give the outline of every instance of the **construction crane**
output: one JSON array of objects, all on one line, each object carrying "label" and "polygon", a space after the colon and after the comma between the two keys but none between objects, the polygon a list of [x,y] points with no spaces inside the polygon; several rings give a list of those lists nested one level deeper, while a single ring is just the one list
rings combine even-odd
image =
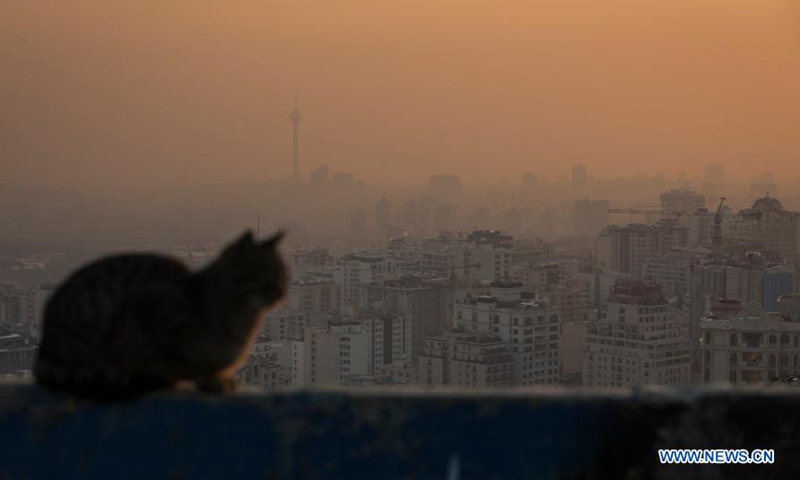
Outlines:
[{"label": "construction crane", "polygon": [[631,208],[623,208],[619,209],[608,209],[608,213],[619,214],[642,214],[649,215],[676,216],[679,218],[683,215],[690,214],[684,211],[670,210],[651,210]]},{"label": "construction crane", "polygon": [[723,196],[719,198],[720,202],[716,211],[714,214],[714,222],[712,227],[711,238],[711,244],[713,249],[720,249],[722,242],[722,210],[726,197]]},{"label": "construction crane", "polygon": [[[708,217],[713,216],[713,224],[711,230],[711,247],[718,250],[722,244],[723,207],[726,197],[722,196],[715,212],[703,211],[690,212],[678,210],[654,210],[630,208],[614,209],[608,209],[608,213],[619,214],[639,214],[669,216],[675,216],[680,219],[683,215],[692,216],[701,216]],[[731,222],[743,222],[757,220],[761,217],[761,212],[745,213],[738,218],[728,221]]]}]

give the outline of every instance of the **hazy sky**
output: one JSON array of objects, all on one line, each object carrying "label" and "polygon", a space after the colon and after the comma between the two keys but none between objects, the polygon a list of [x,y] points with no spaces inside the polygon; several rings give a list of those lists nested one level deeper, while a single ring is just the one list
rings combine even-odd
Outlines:
[{"label": "hazy sky", "polygon": [[0,183],[77,187],[265,180],[289,175],[291,159],[291,125],[288,119],[297,85],[303,115],[301,165],[303,172],[325,163],[369,180],[422,179],[431,173],[455,172],[469,181],[515,179],[526,170],[557,176],[568,172],[570,159],[586,164],[594,176],[652,172],[700,174],[703,162],[725,162],[728,172],[744,177],[770,170],[780,176],[800,174],[800,3],[796,0],[493,0],[303,1],[299,0],[181,1],[143,0],[3,0],[0,11]]}]

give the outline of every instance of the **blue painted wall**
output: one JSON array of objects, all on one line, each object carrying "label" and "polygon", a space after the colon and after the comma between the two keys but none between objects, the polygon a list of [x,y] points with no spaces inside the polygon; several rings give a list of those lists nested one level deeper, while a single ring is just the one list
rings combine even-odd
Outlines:
[{"label": "blue painted wall", "polygon": [[[0,478],[173,478],[348,479],[639,478],[800,478],[800,442],[796,427],[800,422],[800,396],[792,392],[733,394],[727,391],[662,391],[601,395],[518,393],[473,394],[467,393],[373,394],[288,392],[217,397],[196,395],[160,394],[125,404],[100,404],[51,394],[31,385],[2,386],[0,393]],[[777,463],[769,466],[660,466],[657,460],[657,448],[775,448]]]}]

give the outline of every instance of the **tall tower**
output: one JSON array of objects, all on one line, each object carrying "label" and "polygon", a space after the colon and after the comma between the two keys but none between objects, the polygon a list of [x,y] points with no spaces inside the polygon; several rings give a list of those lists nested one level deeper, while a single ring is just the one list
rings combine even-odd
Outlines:
[{"label": "tall tower", "polygon": [[292,158],[293,162],[292,167],[292,179],[300,179],[299,166],[299,125],[302,118],[298,108],[297,97],[297,92],[295,92],[295,105],[290,117],[289,117],[293,124],[293,147]]}]

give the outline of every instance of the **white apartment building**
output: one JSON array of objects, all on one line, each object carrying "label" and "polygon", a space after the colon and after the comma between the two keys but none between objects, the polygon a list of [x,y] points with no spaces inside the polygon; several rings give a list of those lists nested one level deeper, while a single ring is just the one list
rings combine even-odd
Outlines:
[{"label": "white apartment building", "polygon": [[324,386],[339,385],[347,377],[373,375],[378,372],[383,363],[383,331],[381,322],[343,321],[329,323],[328,327],[312,327],[304,330],[305,386]]},{"label": "white apartment building", "polygon": [[362,284],[367,284],[382,279],[387,272],[387,262],[383,255],[375,255],[360,254],[356,255],[348,255],[342,258],[336,266],[334,273],[334,279],[339,288],[340,295],[339,308],[341,314],[353,313],[357,306],[359,299],[359,289]]},{"label": "white apartment building", "polygon": [[476,332],[447,332],[443,335],[426,337],[422,353],[419,357],[419,384],[426,386],[453,386],[479,388],[505,387],[514,385],[514,358],[507,345],[499,336]]},{"label": "white apartment building", "polygon": [[689,382],[691,361],[688,323],[682,313],[669,305],[661,287],[649,282],[627,282],[614,286],[605,310],[595,324],[589,327],[583,365],[583,386],[628,388],[646,385],[681,385]]},{"label": "white apartment building", "polygon": [[785,210],[779,200],[768,195],[756,200],[750,208],[740,211],[736,216],[737,221],[724,223],[722,234],[724,239],[738,239],[762,242],[779,256],[780,260],[797,260],[800,253],[800,213]]},{"label": "white apartment building", "polygon": [[459,284],[466,284],[476,281],[490,281],[500,279],[506,279],[510,276],[514,251],[512,243],[513,237],[504,235],[497,231],[479,230],[473,232],[466,237],[454,239],[442,238],[425,240],[421,254],[421,268],[425,271],[434,271],[453,279]]},{"label": "white apartment building", "polygon": [[446,279],[432,275],[406,275],[394,280],[389,280],[362,285],[359,306],[359,311],[370,312],[379,312],[384,315],[409,317],[410,323],[410,330],[412,354],[419,352],[424,337],[441,333],[451,325],[452,313],[451,309],[453,294],[453,290]]},{"label": "white apartment building", "polygon": [[262,356],[251,356],[248,361],[237,373],[238,380],[242,383],[248,385],[263,388],[279,388],[291,386],[291,374],[289,370],[282,367],[274,356],[270,355]]},{"label": "white apartment building", "polygon": [[298,340],[284,340],[270,342],[265,345],[266,350],[263,354],[273,355],[276,359],[278,364],[285,370],[291,373],[290,384],[293,387],[304,387],[306,379],[305,358],[305,342]]},{"label": "white apartment building", "polygon": [[273,341],[277,341],[289,339],[298,339],[302,337],[302,330],[307,327],[311,326],[311,316],[308,311],[303,311],[287,309],[280,309],[267,313],[261,333],[269,338]]},{"label": "white apartment building", "polygon": [[800,324],[777,313],[767,313],[755,302],[743,307],[739,301],[720,302],[722,307],[736,303],[740,306],[723,313],[719,307],[712,312],[712,316],[701,319],[700,326],[702,332],[701,351],[701,361],[702,380],[703,384],[758,385],[770,384],[775,378],[783,378],[800,370]]},{"label": "white apartment building", "polygon": [[522,283],[502,283],[496,282],[487,294],[479,295],[468,295],[465,300],[454,304],[454,328],[495,335],[508,344],[514,360],[514,384],[523,386],[538,385],[558,385],[561,373],[560,350],[561,321],[557,311],[546,303],[533,301],[532,296],[521,291]]},{"label": "white apartment building", "polygon": [[605,270],[630,274],[637,277],[641,277],[644,265],[650,258],[667,253],[677,247],[686,247],[688,240],[688,228],[674,221],[663,220],[654,225],[631,224],[624,227],[612,225],[603,230],[597,237],[596,254],[599,267]]},{"label": "white apartment building", "polygon": [[289,310],[319,313],[338,311],[340,310],[339,304],[340,300],[339,287],[334,281],[332,277],[305,275],[293,280],[290,284],[288,290],[288,298],[286,304]]}]

